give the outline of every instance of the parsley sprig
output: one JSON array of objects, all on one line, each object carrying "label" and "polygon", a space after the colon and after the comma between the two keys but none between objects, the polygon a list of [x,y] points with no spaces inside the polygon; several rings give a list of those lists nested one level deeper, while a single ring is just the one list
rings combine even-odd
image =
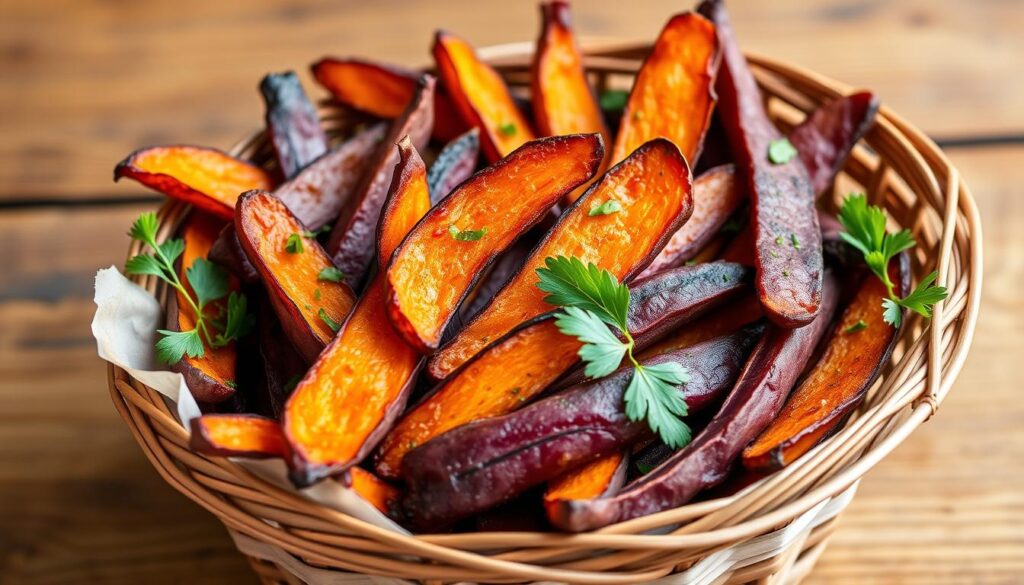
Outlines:
[{"label": "parsley sprig", "polygon": [[[228,275],[222,268],[203,258],[197,258],[186,271],[186,278],[191,288],[192,294],[180,280],[174,264],[184,251],[186,243],[180,238],[170,239],[161,244],[156,241],[158,224],[155,212],[141,214],[129,231],[130,237],[149,246],[154,253],[137,255],[126,261],[125,272],[135,275],[153,275],[163,280],[176,290],[197,316],[195,328],[187,331],[157,330],[161,337],[155,346],[158,359],[172,365],[180,361],[186,355],[193,358],[202,357],[205,353],[204,344],[211,348],[220,348],[246,334],[253,326],[253,317],[248,312],[246,296],[229,291]],[[206,308],[212,303],[220,300],[227,296],[226,311],[223,307],[216,316],[207,314]]]},{"label": "parsley sprig", "polygon": [[[591,263],[586,265],[576,257],[557,256],[545,259],[545,267],[536,269],[540,280],[537,286],[547,294],[544,301],[562,308],[556,317],[556,325],[562,333],[575,337],[585,344],[578,352],[585,365],[584,373],[591,378],[606,376],[618,368],[624,357],[633,365],[634,371],[624,396],[626,416],[633,421],[646,420],[650,428],[671,448],[680,448],[691,440],[691,429],[679,418],[687,414],[687,406],[677,387],[689,381],[689,374],[680,364],[672,362],[654,365],[642,365],[634,356],[635,341],[628,330],[627,318],[631,291],[611,274]],[[610,330],[609,325],[621,334],[622,340]]]},{"label": "parsley sprig", "polygon": [[945,299],[948,295],[947,288],[933,285],[937,276],[937,271],[926,276],[912,292],[902,299],[895,294],[895,285],[889,277],[888,268],[889,262],[901,252],[915,246],[916,242],[908,228],[892,234],[887,231],[885,214],[880,207],[867,204],[865,194],[847,196],[839,210],[839,220],[845,230],[839,236],[847,243],[862,252],[867,266],[886,286],[888,298],[883,299],[883,320],[892,326],[900,327],[903,309],[909,309],[929,319],[932,315],[932,308],[935,303]]}]

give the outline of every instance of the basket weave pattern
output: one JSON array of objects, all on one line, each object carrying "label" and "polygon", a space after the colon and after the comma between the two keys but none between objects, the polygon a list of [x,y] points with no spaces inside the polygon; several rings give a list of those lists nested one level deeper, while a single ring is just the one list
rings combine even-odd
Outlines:
[{"label": "basket weave pattern", "polygon": [[[510,533],[445,534],[406,536],[378,528],[263,481],[228,460],[194,453],[188,449],[188,435],[160,395],[111,364],[107,369],[112,401],[150,461],[167,482],[221,519],[245,552],[244,542],[270,543],[289,557],[289,565],[430,582],[496,582],[553,581],[600,584],[633,584],[684,571],[711,554],[785,527],[825,502],[851,494],[857,480],[933,414],[948,392],[967,355],[978,314],[982,274],[980,221],[972,196],[956,170],[930,139],[883,106],[873,128],[852,154],[834,188],[831,206],[851,190],[866,192],[870,202],[884,206],[897,225],[910,228],[918,242],[912,258],[916,278],[938,269],[938,283],[950,289],[948,300],[936,304],[933,319],[910,318],[890,363],[860,408],[844,428],[785,469],[731,497],[695,503],[586,534]],[[748,55],[772,118],[785,131],[796,125],[807,112],[828,100],[850,92],[850,87],[762,56]],[[796,583],[811,569],[837,522],[831,518],[813,528],[810,524],[773,555],[729,568],[705,583]],[[598,88],[628,85],[650,47],[649,43],[584,43],[587,67]],[[532,42],[489,48],[481,51],[519,93],[527,87]],[[249,557],[253,568],[265,583],[300,583],[299,577],[279,563]],[[159,241],[173,235],[190,207],[172,199],[159,210]],[[269,165],[269,146],[261,132],[238,145],[232,153]],[[322,117],[333,133],[344,132],[348,118],[325,106]],[[132,278],[163,301],[167,293],[154,277]],[[139,253],[139,243],[133,243],[128,255]]]}]

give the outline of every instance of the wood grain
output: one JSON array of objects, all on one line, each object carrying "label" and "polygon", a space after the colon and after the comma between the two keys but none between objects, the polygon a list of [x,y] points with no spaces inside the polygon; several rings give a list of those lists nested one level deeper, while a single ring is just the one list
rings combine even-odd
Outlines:
[{"label": "wood grain", "polygon": [[[169,2],[110,2],[106,0],[38,0],[5,3],[0,21],[0,136],[0,203],[36,198],[62,199],[139,196],[144,189],[131,184],[111,188],[111,168],[138,146],[160,143],[193,143],[226,148],[261,122],[261,107],[256,88],[259,78],[270,70],[299,69],[310,88],[307,65],[324,54],[360,54],[411,65],[426,64],[433,29],[444,27],[460,33],[479,45],[534,39],[539,17],[530,2],[491,3],[482,11],[477,0],[413,3],[399,1],[255,0],[243,4],[188,0]],[[909,0],[888,3],[877,0],[821,0],[809,8],[803,0],[732,1],[738,35],[745,47],[797,63],[846,82],[874,89],[887,103],[934,135],[1024,134],[1024,111],[1018,99],[1024,92],[1024,11],[1012,0]],[[590,0],[575,7],[576,26],[583,34],[634,39],[653,38],[671,13],[689,6],[689,2],[630,2],[628,15],[616,0]]]}]

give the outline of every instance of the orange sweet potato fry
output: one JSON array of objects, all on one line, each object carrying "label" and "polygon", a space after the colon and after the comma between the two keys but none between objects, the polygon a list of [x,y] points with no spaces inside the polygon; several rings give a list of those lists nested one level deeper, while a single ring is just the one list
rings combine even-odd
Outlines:
[{"label": "orange sweet potato fry", "polygon": [[385,514],[391,514],[401,494],[400,490],[395,486],[381,479],[367,470],[357,467],[352,467],[348,473],[348,483],[350,488],[375,508]]},{"label": "orange sweet potato fry", "polygon": [[610,496],[624,484],[628,459],[625,453],[617,452],[603,456],[592,462],[569,472],[550,482],[542,497],[546,513],[550,516],[557,513],[564,501]]},{"label": "orange sweet potato fry", "polygon": [[644,277],[665,269],[681,265],[689,260],[694,259],[712,242],[721,228],[746,198],[742,182],[737,176],[734,165],[729,164],[710,169],[695,180],[693,184],[694,200],[693,212],[689,220],[677,230],[655,259],[640,276]]},{"label": "orange sweet potato fry", "polygon": [[275,186],[271,176],[261,168],[233,157],[216,149],[192,146],[158,146],[137,150],[119,163],[114,170],[115,181],[123,177],[128,177],[164,194],[184,201],[227,220],[232,220],[235,203],[240,194],[251,189],[271,190]]},{"label": "orange sweet potato fry", "polygon": [[[569,4],[561,1],[541,3],[542,27],[531,69],[531,85],[534,120],[540,135],[550,136],[581,133],[600,133],[607,144],[611,144],[611,137],[592,89],[587,79],[583,65],[583,59],[572,30]],[[567,199],[569,204],[583,194],[585,186],[573,192]],[[606,152],[606,156],[598,175],[606,168],[610,152]]]},{"label": "orange sweet potato fry", "polygon": [[[403,410],[421,361],[419,353],[408,345],[388,324],[385,283],[381,271],[357,303],[345,325],[296,388],[286,406],[283,425],[292,449],[292,478],[298,485],[308,485],[324,477],[342,472],[363,459],[389,429],[392,421]],[[378,242],[378,261],[383,265],[406,234],[430,207],[425,165],[406,136],[399,145],[400,159],[380,220]]]},{"label": "orange sweet potato fry", "polygon": [[260,273],[272,305],[280,320],[288,338],[308,363],[312,363],[335,334],[338,325],[344,321],[355,301],[355,295],[347,284],[322,277],[322,272],[333,267],[327,255],[280,199],[265,191],[250,191],[240,197],[236,210],[235,227],[247,257]]},{"label": "orange sweet potato fry", "polygon": [[478,418],[509,412],[529,399],[555,380],[578,360],[577,352],[582,344],[573,338],[568,338],[559,331],[550,317],[542,317],[521,326],[476,357],[472,364],[437,388],[429,397],[407,413],[385,437],[381,444],[375,463],[376,472],[384,478],[397,478],[400,474],[402,461],[408,451],[434,437]]},{"label": "orange sweet potato fry", "polygon": [[[182,374],[196,399],[205,403],[216,403],[224,401],[235,393],[234,384],[236,375],[237,355],[236,345],[232,342],[222,347],[216,348],[204,346],[204,356],[196,358],[186,356],[172,368]],[[206,258],[213,243],[224,224],[222,220],[201,212],[193,212],[186,221],[180,234],[186,245],[180,261],[179,276],[186,289],[192,292],[186,276],[186,271],[198,258]],[[179,292],[172,296],[168,312],[168,328],[175,331],[195,329],[197,315]],[[211,304],[205,309],[211,317],[224,309],[224,301],[220,300]],[[232,291],[239,291],[237,279],[231,278],[228,285]]]},{"label": "orange sweet potato fry", "polygon": [[696,14],[687,12],[674,16],[665,26],[635,79],[622,119],[612,156],[612,164],[622,160],[642,144],[653,138],[663,136],[674,142],[691,165],[698,158],[704,136],[708,130],[716,100],[714,86],[720,60],[718,41],[714,25],[706,19]]},{"label": "orange sweet potato fry", "polygon": [[191,420],[190,448],[198,452],[222,456],[232,456],[253,458],[286,457],[289,450],[287,443],[278,423],[271,419],[249,414],[208,414]]},{"label": "orange sweet potato fry", "polygon": [[[445,378],[493,340],[499,338],[517,325],[553,308],[544,301],[545,294],[537,286],[536,269],[543,267],[547,258],[559,256],[576,257],[585,263],[596,263],[621,281],[627,281],[644,267],[678,228],[689,218],[693,208],[689,167],[674,144],[664,139],[656,139],[640,147],[629,157],[607,173],[565,213],[525,261],[520,269],[478,314],[448,343],[431,358],[428,367],[431,377],[437,380]],[[622,210],[607,215],[589,216],[590,210],[610,201],[618,202]]]},{"label": "orange sweet potato fry", "polygon": [[[192,419],[190,445],[194,451],[219,456],[254,458],[289,457],[289,445],[277,421],[253,415],[239,414],[214,414]],[[352,468],[342,482],[382,513],[389,514],[400,495],[399,489],[361,468]]]},{"label": "orange sweet potato fry", "polygon": [[[311,65],[312,73],[319,84],[329,91],[338,102],[381,118],[397,118],[415,96],[417,80],[422,73],[392,65],[355,58],[340,59],[327,57]],[[459,117],[446,92],[439,89],[434,97],[434,128],[432,136],[439,141],[447,142],[465,132],[468,128]]]},{"label": "orange sweet potato fry", "polygon": [[[860,286],[839,320],[822,356],[806,378],[793,393],[779,415],[743,453],[742,462],[747,469],[764,472],[784,467],[808,451],[821,439],[833,431],[859,404],[880,373],[898,338],[899,331],[883,321],[882,300],[888,296],[885,285],[873,275],[868,275]],[[890,277],[896,285],[895,293],[902,297],[909,291],[910,275],[908,258],[902,254],[900,263],[890,269]]]},{"label": "orange sweet potato fry", "polygon": [[502,77],[491,67],[479,59],[471,45],[462,39],[447,32],[440,31],[436,34],[433,51],[439,75],[450,95],[455,109],[466,125],[480,129],[482,146],[485,155],[490,162],[495,162],[535,137],[526,119],[517,107]]},{"label": "orange sweet potato fry", "polygon": [[430,211],[401,243],[387,269],[390,320],[411,345],[425,352],[436,348],[447,325],[476,281],[495,257],[510,246],[518,237],[541,219],[552,205],[568,192],[592,176],[601,160],[603,150],[599,135],[572,135],[541,139],[528,143],[491,167],[474,175]]}]

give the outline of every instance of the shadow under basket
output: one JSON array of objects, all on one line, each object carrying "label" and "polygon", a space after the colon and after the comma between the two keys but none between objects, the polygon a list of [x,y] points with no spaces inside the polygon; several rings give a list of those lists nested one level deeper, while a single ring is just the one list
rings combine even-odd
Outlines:
[{"label": "shadow under basket", "polygon": [[[786,468],[732,496],[695,503],[584,534],[530,533],[400,534],[377,527],[263,481],[227,459],[190,452],[187,433],[160,395],[117,367],[108,365],[112,401],[149,459],[168,483],[219,517],[264,583],[356,583],[561,582],[599,584],[630,584],[642,582],[729,584],[750,583],[795,584],[807,575],[822,552],[860,478],[934,413],[951,387],[967,356],[978,315],[982,276],[981,226],[974,200],[957,171],[931,140],[883,105],[874,126],[853,152],[825,204],[834,207],[844,194],[864,191],[872,203],[884,206],[897,225],[909,228],[918,242],[911,259],[916,280],[934,270],[950,297],[935,306],[932,320],[911,316],[883,375],[844,427]],[[774,122],[787,132],[810,110],[835,97],[851,93],[849,87],[807,71],[758,55],[748,55]],[[583,41],[587,69],[597,88],[628,88],[651,44]],[[480,53],[505,76],[515,93],[526,93],[533,42],[485,48]],[[190,206],[170,199],[159,211],[161,241],[175,233]],[[256,133],[231,151],[236,155],[269,166],[269,146],[263,133]],[[352,120],[333,106],[322,107],[323,122],[333,135],[344,135]],[[160,300],[166,296],[153,277],[133,277]],[[129,255],[141,251],[135,242]]]}]

